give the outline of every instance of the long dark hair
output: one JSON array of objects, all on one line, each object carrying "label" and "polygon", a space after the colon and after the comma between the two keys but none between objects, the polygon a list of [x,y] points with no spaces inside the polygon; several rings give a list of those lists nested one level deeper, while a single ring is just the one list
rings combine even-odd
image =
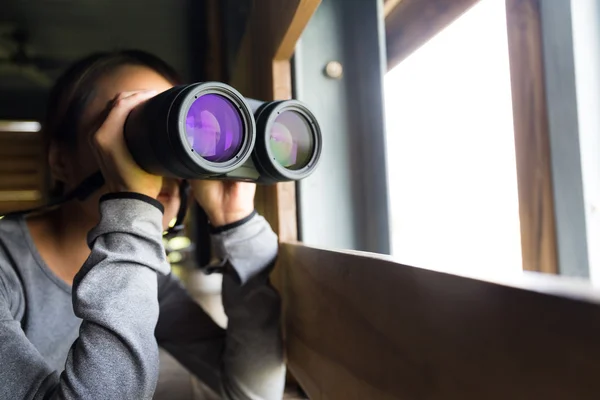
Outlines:
[{"label": "long dark hair", "polygon": [[[46,153],[51,143],[75,147],[79,134],[81,118],[94,95],[99,80],[123,66],[134,65],[146,67],[158,73],[171,83],[177,85],[182,83],[181,77],[173,67],[158,57],[144,51],[127,49],[111,52],[100,52],[89,55],[75,62],[57,79],[49,94],[45,118],[42,128]],[[63,190],[63,183],[56,181],[51,195],[61,195]]]}]

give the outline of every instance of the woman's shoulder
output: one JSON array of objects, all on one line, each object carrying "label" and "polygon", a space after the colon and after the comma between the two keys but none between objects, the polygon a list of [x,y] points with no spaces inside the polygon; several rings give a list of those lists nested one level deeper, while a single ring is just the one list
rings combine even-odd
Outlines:
[{"label": "woman's shoulder", "polygon": [[24,249],[27,245],[25,242],[22,227],[24,220],[20,217],[7,217],[0,220],[0,303],[5,303],[0,305],[8,306],[8,310],[15,319],[19,319],[23,316],[24,308],[24,293],[23,284],[18,263],[21,259]]},{"label": "woman's shoulder", "polygon": [[0,260],[4,252],[9,251],[15,247],[20,248],[26,247],[28,246],[24,237],[23,228],[24,220],[24,216],[11,216],[0,219]]}]

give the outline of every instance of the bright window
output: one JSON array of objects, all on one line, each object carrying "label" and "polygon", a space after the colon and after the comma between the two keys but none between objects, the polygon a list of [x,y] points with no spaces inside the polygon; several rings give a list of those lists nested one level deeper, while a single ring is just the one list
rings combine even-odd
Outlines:
[{"label": "bright window", "polygon": [[444,270],[455,273],[472,272],[492,275],[521,272],[522,267],[510,76],[506,24],[505,1],[483,0],[388,73],[385,80],[388,165],[392,239],[392,253],[401,263]]}]

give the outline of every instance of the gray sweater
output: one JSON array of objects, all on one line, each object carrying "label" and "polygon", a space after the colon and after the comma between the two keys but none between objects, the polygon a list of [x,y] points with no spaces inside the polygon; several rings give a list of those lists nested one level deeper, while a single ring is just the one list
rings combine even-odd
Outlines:
[{"label": "gray sweater", "polygon": [[228,330],[221,329],[188,295],[180,283],[170,272],[162,242],[162,206],[151,198],[126,194],[104,197],[100,203],[101,221],[87,236],[92,253],[75,278],[72,287],[57,277],[44,263],[35,247],[23,218],[6,218],[0,221],[0,399],[152,399],[159,372],[158,346],[163,347],[224,399],[282,399],[285,372],[279,323],[280,298],[268,282],[268,272],[277,254],[277,238],[263,217],[256,215],[243,224],[213,235],[213,243],[218,256],[224,260],[223,301],[228,320]]}]

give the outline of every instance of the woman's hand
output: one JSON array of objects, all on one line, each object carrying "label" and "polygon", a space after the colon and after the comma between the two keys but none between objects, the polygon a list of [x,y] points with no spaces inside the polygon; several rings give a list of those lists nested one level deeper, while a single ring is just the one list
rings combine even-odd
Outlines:
[{"label": "woman's hand", "polygon": [[212,226],[217,227],[236,222],[246,217],[252,213],[254,209],[254,197],[256,189],[256,184],[252,183],[214,180],[197,180],[190,182],[195,199],[207,214],[209,220]]},{"label": "woman's hand", "polygon": [[124,125],[127,117],[132,109],[139,104],[156,95],[157,91],[136,91],[122,93],[117,96],[105,121],[92,137],[92,145],[107,186],[110,192],[135,192],[156,198],[160,192],[162,184],[162,177],[153,175],[146,172],[137,165],[127,148],[124,136]]}]

